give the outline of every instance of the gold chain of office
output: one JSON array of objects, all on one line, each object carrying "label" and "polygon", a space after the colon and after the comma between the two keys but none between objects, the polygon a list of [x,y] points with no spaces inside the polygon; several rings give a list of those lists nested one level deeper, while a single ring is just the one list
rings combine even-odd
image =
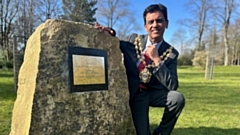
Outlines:
[{"label": "gold chain of office", "polygon": [[[141,62],[143,63],[145,67],[149,68],[154,67],[152,68],[156,67],[154,63],[155,62],[150,63],[147,65],[146,66],[145,58],[143,50],[141,43],[140,35],[139,35],[135,38],[135,42],[134,43],[136,51],[137,57],[140,61]],[[173,47],[171,45],[163,54],[159,56],[160,58],[160,59],[164,61],[168,59],[168,58],[172,52]]]}]

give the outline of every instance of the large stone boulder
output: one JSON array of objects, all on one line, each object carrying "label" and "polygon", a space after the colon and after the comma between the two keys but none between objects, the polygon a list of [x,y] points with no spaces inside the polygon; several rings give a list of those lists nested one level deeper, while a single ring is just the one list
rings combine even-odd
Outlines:
[{"label": "large stone boulder", "polygon": [[[47,20],[45,23],[40,25],[29,39],[25,50],[24,61],[20,69],[18,83],[17,98],[15,102],[12,117],[12,122],[10,135],[96,135],[130,135],[135,134],[133,127],[130,110],[128,105],[129,101],[129,94],[127,88],[127,83],[125,71],[122,61],[118,38],[111,36],[107,33],[100,32],[91,26],[75,22],[59,20]],[[85,92],[70,93],[68,54],[68,46],[102,49],[107,51],[108,69],[108,90]]]}]

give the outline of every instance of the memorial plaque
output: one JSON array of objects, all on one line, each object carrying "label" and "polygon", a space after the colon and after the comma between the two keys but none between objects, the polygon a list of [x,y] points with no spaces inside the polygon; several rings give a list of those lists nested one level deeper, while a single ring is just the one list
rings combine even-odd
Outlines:
[{"label": "memorial plaque", "polygon": [[77,47],[73,47],[69,46],[68,48],[69,56],[69,73],[70,79],[69,77],[70,83],[70,92],[80,92],[89,91],[104,90],[108,90],[108,86],[107,67],[107,52],[104,50],[89,48]]}]

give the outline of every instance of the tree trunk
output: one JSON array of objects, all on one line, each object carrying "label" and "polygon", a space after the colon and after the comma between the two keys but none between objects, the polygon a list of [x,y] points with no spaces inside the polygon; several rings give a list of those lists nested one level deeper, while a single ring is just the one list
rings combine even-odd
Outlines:
[{"label": "tree trunk", "polygon": [[[228,26],[224,26],[224,45],[225,49],[224,54],[225,52],[224,59],[224,66],[228,66],[229,62],[229,47],[228,43],[227,32]],[[227,25],[229,24],[224,24]]]},{"label": "tree trunk", "polygon": [[240,63],[240,59],[239,56],[237,60],[238,64],[237,64],[239,67]]}]

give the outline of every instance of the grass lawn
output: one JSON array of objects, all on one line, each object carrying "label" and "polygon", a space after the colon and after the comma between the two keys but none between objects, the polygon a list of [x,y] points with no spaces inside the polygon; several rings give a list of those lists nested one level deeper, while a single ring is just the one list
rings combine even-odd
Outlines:
[{"label": "grass lawn", "polygon": [[[178,71],[179,75],[180,86],[178,90],[179,92],[183,93],[186,99],[186,104],[184,109],[176,125],[172,135],[240,135],[240,67],[226,67],[220,66],[222,67],[215,67],[213,80],[204,80],[204,71],[199,68],[185,67],[179,67]],[[13,71],[0,71],[0,135],[5,135],[9,134],[10,130],[11,120],[11,113],[16,96],[14,91],[13,78]],[[159,124],[162,115],[163,109],[159,108],[150,108],[150,114],[151,131]]]},{"label": "grass lawn", "polygon": [[[178,71],[179,75],[180,86],[178,91],[184,94],[186,101],[185,107],[176,125],[172,135],[240,135],[240,67],[222,67],[215,67],[213,80],[208,80],[204,79],[204,71],[199,68],[183,67],[179,67]],[[162,115],[163,109],[155,108],[151,108],[150,115],[150,121],[152,130],[158,125]]]},{"label": "grass lawn", "polygon": [[0,69],[0,135],[7,135],[10,133],[11,117],[12,114],[11,113],[13,108],[14,102],[16,98],[16,93],[14,92],[13,75],[13,71],[11,70],[5,71],[1,71]]}]

